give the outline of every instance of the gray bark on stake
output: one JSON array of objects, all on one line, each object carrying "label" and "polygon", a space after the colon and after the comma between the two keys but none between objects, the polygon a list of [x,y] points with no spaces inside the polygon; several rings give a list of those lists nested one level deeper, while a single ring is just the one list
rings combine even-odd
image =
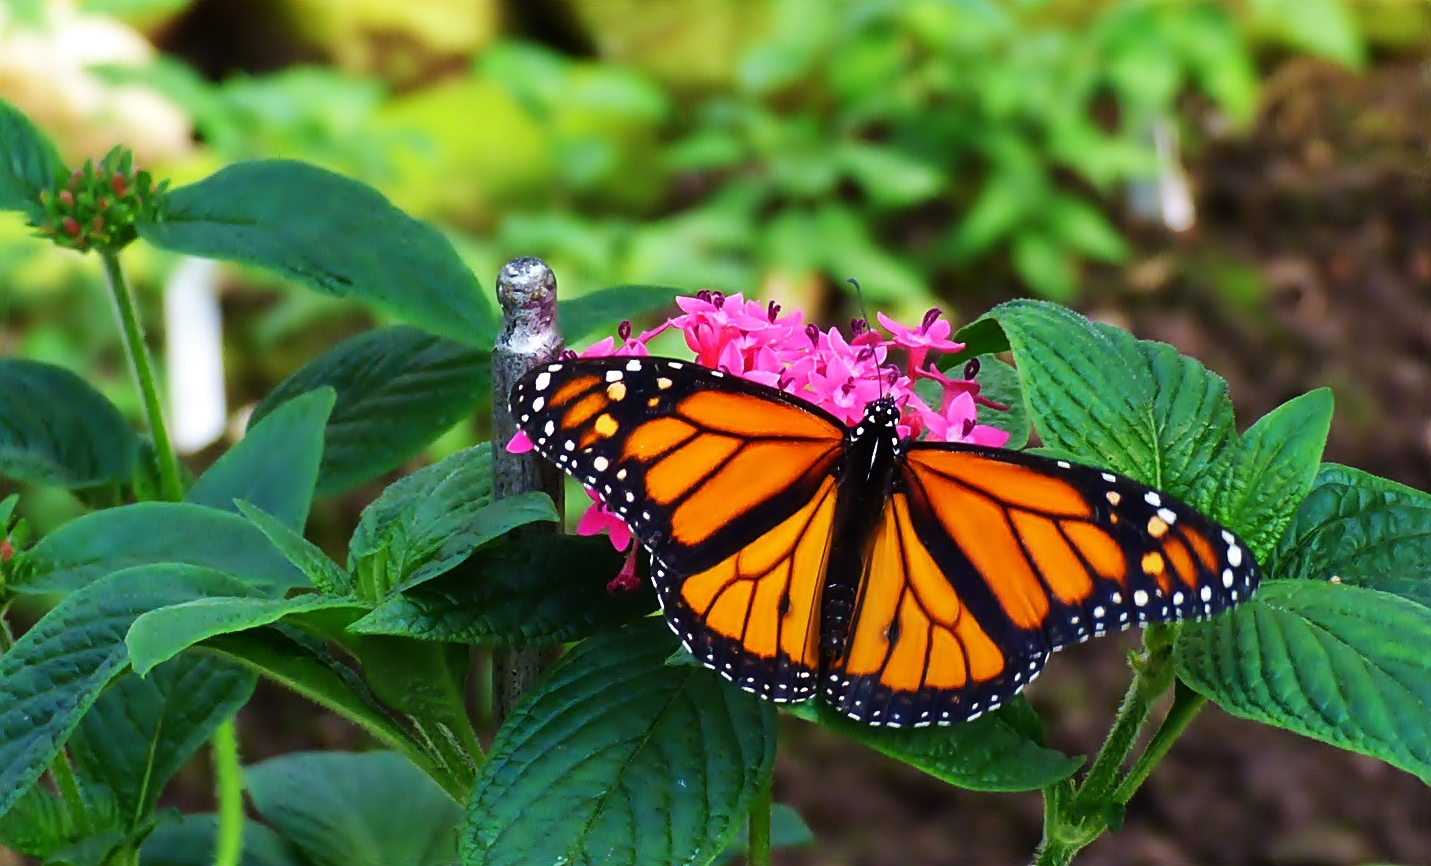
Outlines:
[{"label": "gray bark on stake", "polygon": [[[529,370],[556,360],[565,347],[557,323],[556,279],[550,268],[540,258],[524,257],[509,261],[499,273],[496,289],[503,315],[503,326],[492,353],[494,439],[491,451],[493,459],[493,500],[533,490],[547,493],[555,503],[558,514],[564,516],[564,476],[556,466],[533,452],[512,455],[504,447],[518,429],[506,405],[514,383]],[[525,692],[530,689],[553,656],[551,649],[538,647],[497,648],[493,654],[493,710],[497,725],[502,723]],[[533,523],[516,530],[523,535],[561,533],[560,523]]]}]

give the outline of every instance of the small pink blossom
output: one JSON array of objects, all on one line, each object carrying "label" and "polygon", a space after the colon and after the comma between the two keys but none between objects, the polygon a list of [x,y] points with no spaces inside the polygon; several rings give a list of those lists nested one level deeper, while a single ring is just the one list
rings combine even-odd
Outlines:
[{"label": "small pink blossom", "polygon": [[906,327],[888,318],[882,313],[877,313],[877,318],[881,325],[892,334],[893,342],[909,351],[909,368],[916,371],[922,367],[929,351],[956,352],[964,346],[949,339],[952,329],[951,323],[940,317],[941,310],[932,307],[925,315],[919,327],[913,328]]},{"label": "small pink blossom", "polygon": [[628,552],[622,568],[616,577],[607,583],[607,591],[612,593],[629,592],[640,590],[641,582],[636,573],[636,559],[638,548],[633,546]]},{"label": "small pink blossom", "polygon": [[616,515],[608,510],[606,506],[589,488],[586,492],[594,502],[581,517],[576,528],[576,534],[580,536],[596,535],[603,531],[607,532],[614,547],[619,551],[625,551],[631,544],[632,537],[629,527]]},{"label": "small pink blossom", "polygon": [[528,453],[534,449],[534,445],[523,431],[518,430],[508,442],[505,448],[508,453],[517,454]]}]

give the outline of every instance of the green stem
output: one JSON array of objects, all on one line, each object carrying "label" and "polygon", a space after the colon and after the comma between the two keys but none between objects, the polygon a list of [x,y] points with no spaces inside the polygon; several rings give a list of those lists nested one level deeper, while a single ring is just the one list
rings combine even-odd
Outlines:
[{"label": "green stem", "polygon": [[1095,813],[1102,804],[1108,802],[1119,770],[1132,752],[1140,732],[1149,717],[1152,705],[1173,683],[1172,649],[1177,627],[1155,626],[1147,627],[1144,637],[1145,649],[1133,660],[1134,676],[1111,729],[1091,768],[1070,805],[1076,815],[1087,816]]},{"label": "green stem", "polygon": [[748,817],[748,841],[747,862],[748,866],[770,866],[772,854],[771,823],[773,803],[772,780],[767,776],[751,807]]},{"label": "green stem", "polygon": [[244,818],[243,786],[235,721],[231,716],[219,726],[211,739],[215,772],[218,807],[218,827],[215,845],[215,866],[238,866],[242,852]]},{"label": "green stem", "polygon": [[[153,367],[132,292],[125,278],[116,252],[101,250],[100,254],[120,328],[125,352],[142,400],[148,428],[154,444],[160,477],[160,493],[166,501],[179,502],[184,496],[178,460],[167,432]],[[237,866],[241,855],[244,814],[242,787],[235,722],[230,717],[218,727],[211,739],[217,790],[218,820],[215,861],[217,866]]]},{"label": "green stem", "polygon": [[1205,703],[1207,699],[1179,681],[1175,684],[1174,700],[1165,718],[1145,750],[1139,757],[1132,768],[1113,793],[1112,799],[1119,804],[1126,804]]},{"label": "green stem", "polygon": [[87,837],[93,830],[88,809],[67,755],[63,750],[54,759],[50,766],[51,775],[69,814],[73,828],[80,837]]},{"label": "green stem", "polygon": [[116,251],[100,251],[112,299],[118,317],[125,351],[142,400],[149,430],[153,439],[159,465],[161,492],[166,500],[179,501],[184,498],[177,457],[173,451],[163,418],[162,409],[152,365],[132,293],[124,277]]}]

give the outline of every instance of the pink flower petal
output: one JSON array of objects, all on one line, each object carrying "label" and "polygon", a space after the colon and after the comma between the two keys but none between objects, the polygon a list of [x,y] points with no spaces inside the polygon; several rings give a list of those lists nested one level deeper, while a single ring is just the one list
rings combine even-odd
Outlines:
[{"label": "pink flower petal", "polygon": [[512,437],[505,446],[507,453],[517,454],[528,453],[534,449],[534,445],[523,431],[518,430]]}]

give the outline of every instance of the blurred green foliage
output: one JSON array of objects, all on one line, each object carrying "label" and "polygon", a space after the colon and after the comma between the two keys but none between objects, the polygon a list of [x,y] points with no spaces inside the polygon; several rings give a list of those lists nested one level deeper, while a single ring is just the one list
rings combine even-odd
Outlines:
[{"label": "blurred green foliage", "polygon": [[[275,73],[211,81],[168,54],[144,66],[92,66],[100,81],[140,86],[164,95],[191,119],[200,144],[193,155],[154,168],[180,185],[236,160],[278,156],[307,160],[373,183],[407,211],[442,225],[484,283],[512,256],[538,254],[552,263],[567,297],[619,282],[742,291],[826,315],[845,276],[858,276],[871,302],[899,316],[917,315],[935,300],[956,304],[965,288],[992,282],[1066,302],[1076,296],[1085,261],[1123,263],[1131,252],[1117,221],[1122,189],[1157,172],[1151,126],[1171,121],[1196,134],[1194,119],[1216,111],[1235,130],[1256,112],[1261,51],[1309,53],[1356,67],[1366,61],[1366,33],[1431,31],[1426,4],[1337,0],[1106,0],[747,0],[661,4],[614,1],[547,3],[597,56],[573,56],[508,34],[475,50],[467,66],[400,80],[380,61],[368,75],[343,66],[296,65]],[[118,372],[107,322],[74,322],[100,315],[91,267],[29,240],[17,223],[0,220],[0,297],[23,354],[98,372],[101,389]],[[267,347],[353,310],[278,287],[279,303],[262,305],[247,343]],[[164,25],[193,5],[183,0],[83,0],[81,12],[117,16],[164,39]],[[149,298],[174,258],[139,247],[129,255],[133,279]],[[290,0],[275,0],[266,27],[294,27]],[[42,4],[29,0],[0,0],[31,24]],[[368,0],[388,27],[408,5]],[[240,273],[243,283],[272,292],[275,284]],[[508,31],[521,29],[509,1]]]}]

